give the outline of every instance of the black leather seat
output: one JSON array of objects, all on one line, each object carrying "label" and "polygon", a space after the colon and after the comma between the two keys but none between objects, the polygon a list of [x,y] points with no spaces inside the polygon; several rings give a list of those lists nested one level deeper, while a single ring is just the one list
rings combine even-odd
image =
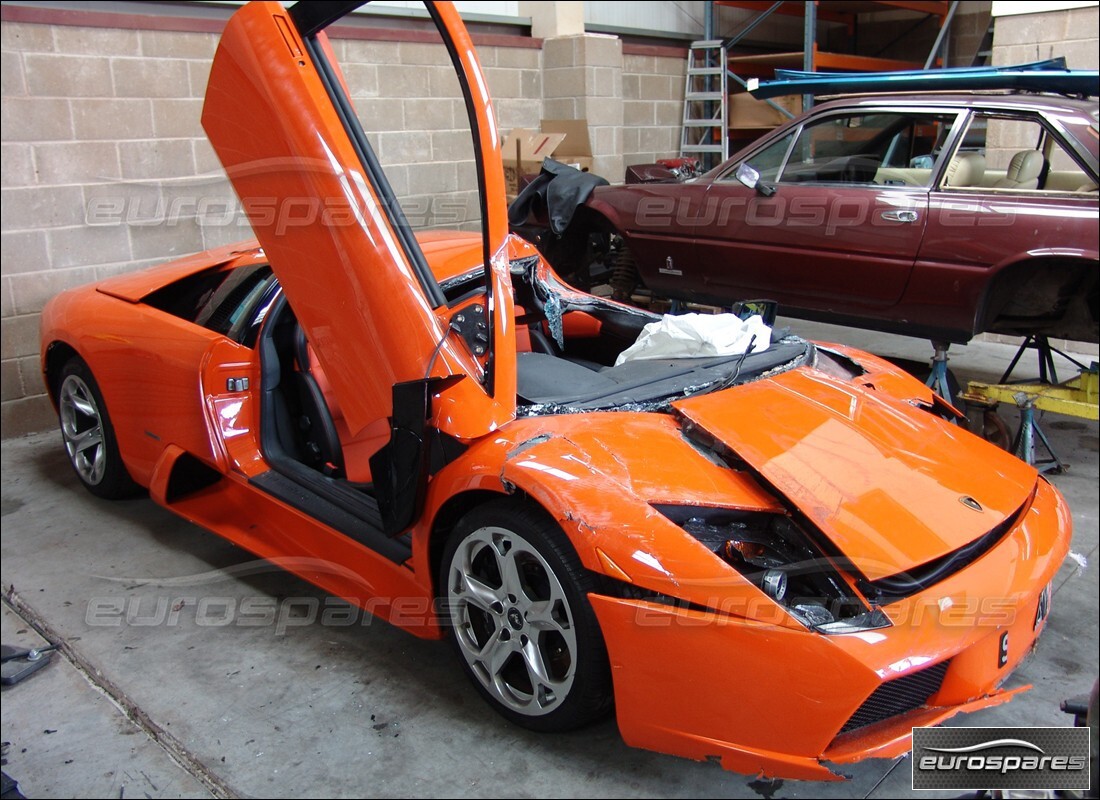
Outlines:
[{"label": "black leather seat", "polygon": [[312,367],[309,346],[303,329],[300,324],[296,326],[294,344],[297,367],[294,378],[299,406],[298,432],[303,445],[303,462],[331,477],[341,477],[344,473],[343,453],[336,427],[322,391],[311,371]]}]

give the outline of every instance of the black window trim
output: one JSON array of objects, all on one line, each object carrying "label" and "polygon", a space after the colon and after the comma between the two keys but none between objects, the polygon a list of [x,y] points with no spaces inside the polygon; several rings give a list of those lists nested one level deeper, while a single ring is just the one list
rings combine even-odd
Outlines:
[{"label": "black window trim", "polygon": [[835,117],[871,116],[886,114],[894,114],[908,117],[931,114],[949,116],[953,114],[952,126],[943,147],[937,156],[927,184],[921,187],[871,184],[852,184],[833,182],[813,182],[814,186],[839,185],[851,188],[857,188],[861,185],[885,190],[919,190],[928,191],[938,184],[937,170],[941,170],[948,162],[943,158],[956,140],[956,132],[959,128],[968,126],[971,118],[967,109],[937,108],[933,106],[910,107],[889,104],[881,106],[855,106],[851,108],[836,108],[827,113],[806,120],[800,125],[796,136],[792,139],[779,170],[776,185],[802,185],[797,182],[784,183],[782,178],[793,152],[795,145],[807,127],[815,126]]},{"label": "black window trim", "polygon": [[[390,224],[395,231],[403,249],[433,310],[437,310],[447,305],[447,299],[429,266],[357,115],[332,66],[316,38],[323,29],[366,2],[348,2],[344,0],[301,0],[289,9],[289,14],[322,81],[345,130],[355,149],[368,180],[379,196]],[[482,232],[486,303],[489,319],[493,320],[498,311],[493,292],[485,170],[480,147],[475,145],[474,154]],[[474,96],[462,66],[461,56],[448,36],[434,2],[424,0],[424,4],[447,50],[463,94],[472,137],[475,143],[480,141],[481,133],[474,110]],[[495,396],[495,357],[494,326],[490,321],[482,384],[490,398]]]},{"label": "black window trim", "polygon": [[[1081,154],[1065,131],[1058,125],[1056,120],[1039,111],[1027,109],[987,108],[971,108],[957,139],[952,137],[951,154],[952,158],[965,139],[965,135],[978,117],[1006,119],[1012,121],[1037,123],[1045,137],[1052,139],[1055,144],[1060,146],[1066,155],[1081,169],[1085,176],[1096,182],[1098,172],[1082,161]],[[933,186],[936,191],[947,192],[974,193],[974,189],[941,185],[944,174],[940,174]],[[1036,191],[1062,196],[1081,196],[1075,192],[1043,189]],[[946,173],[946,165],[950,159],[944,161],[942,173]]]}]

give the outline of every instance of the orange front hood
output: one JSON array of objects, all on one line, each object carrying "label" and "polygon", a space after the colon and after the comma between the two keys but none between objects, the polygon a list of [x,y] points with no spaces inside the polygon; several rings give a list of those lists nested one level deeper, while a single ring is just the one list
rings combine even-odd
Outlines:
[{"label": "orange front hood", "polygon": [[[727,391],[678,401],[673,405],[684,417],[729,448],[821,529],[867,578],[877,580],[925,564],[979,538],[1020,509],[1030,495],[1037,479],[1035,470],[1009,454],[912,405],[867,387],[831,378],[811,368],[801,368]],[[962,500],[970,497],[982,507],[979,512]]]}]

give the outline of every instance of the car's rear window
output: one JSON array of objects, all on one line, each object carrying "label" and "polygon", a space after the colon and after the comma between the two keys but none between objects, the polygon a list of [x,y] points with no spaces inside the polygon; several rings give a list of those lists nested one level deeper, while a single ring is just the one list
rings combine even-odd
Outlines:
[{"label": "car's rear window", "polygon": [[248,309],[252,307],[257,294],[262,293],[271,274],[269,265],[248,265],[232,270],[213,293],[195,318],[196,323],[217,333],[225,335]]},{"label": "car's rear window", "polygon": [[144,298],[143,303],[165,312],[202,326],[225,336],[248,310],[252,308],[258,295],[264,291],[272,274],[269,264],[243,266],[229,270],[216,268],[193,274],[161,288]]}]

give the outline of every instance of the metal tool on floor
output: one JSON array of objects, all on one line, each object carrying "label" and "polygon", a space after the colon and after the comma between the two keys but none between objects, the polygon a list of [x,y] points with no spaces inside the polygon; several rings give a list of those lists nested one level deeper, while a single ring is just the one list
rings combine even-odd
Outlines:
[{"label": "metal tool on floor", "polygon": [[[1076,377],[1059,384],[987,384],[979,382],[970,382],[966,393],[961,396],[969,406],[987,410],[1002,402],[1012,402],[1019,408],[1021,416],[1020,426],[1014,438],[1011,449],[1018,457],[1048,473],[1059,473],[1068,467],[1056,454],[1038,422],[1036,411],[1046,411],[1096,421],[1100,416],[1098,401],[1098,379],[1100,369],[1094,362]],[[1046,450],[1047,456],[1039,458],[1036,452],[1039,445]]]},{"label": "metal tool on floor", "polygon": [[10,686],[20,682],[47,665],[51,659],[51,653],[59,647],[56,643],[44,647],[27,649],[14,647],[9,645],[0,645],[0,683],[5,686]]}]

